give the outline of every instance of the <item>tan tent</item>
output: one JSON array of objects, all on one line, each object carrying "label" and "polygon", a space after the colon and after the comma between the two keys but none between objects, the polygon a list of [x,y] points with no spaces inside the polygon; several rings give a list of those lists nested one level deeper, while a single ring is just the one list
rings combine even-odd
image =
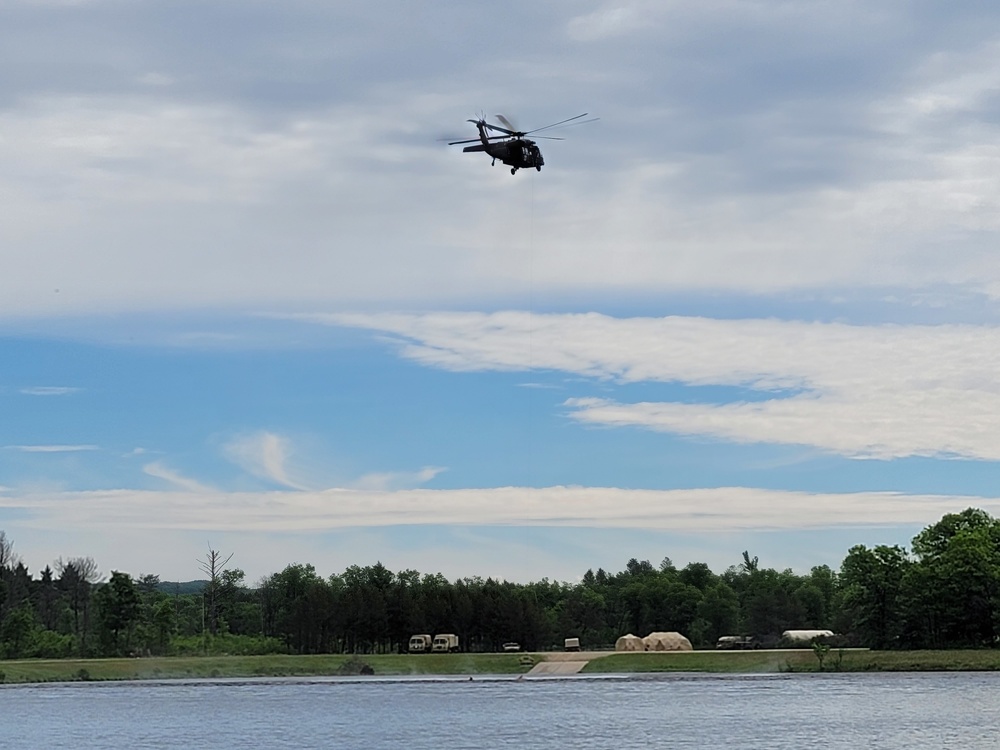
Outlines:
[{"label": "tan tent", "polygon": [[615,646],[615,650],[619,652],[641,652],[645,650],[645,645],[643,639],[632,634],[626,634],[617,639]]},{"label": "tan tent", "polygon": [[654,632],[645,637],[643,641],[646,651],[693,651],[692,643],[684,636],[677,632]]}]

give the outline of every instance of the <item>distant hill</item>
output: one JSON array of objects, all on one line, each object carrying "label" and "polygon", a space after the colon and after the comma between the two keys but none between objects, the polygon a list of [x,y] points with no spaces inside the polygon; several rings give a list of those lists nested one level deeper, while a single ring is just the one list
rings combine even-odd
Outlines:
[{"label": "distant hill", "polygon": [[177,582],[161,581],[156,587],[158,591],[168,594],[178,594],[182,595],[195,594],[201,594],[209,582],[205,579],[185,582]]}]

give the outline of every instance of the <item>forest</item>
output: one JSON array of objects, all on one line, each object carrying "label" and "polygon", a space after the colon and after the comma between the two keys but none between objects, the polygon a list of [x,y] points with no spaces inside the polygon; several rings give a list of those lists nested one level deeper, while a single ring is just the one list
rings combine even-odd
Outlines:
[{"label": "forest", "polygon": [[658,565],[630,558],[620,572],[587,570],[577,584],[542,580],[524,584],[474,577],[450,581],[441,575],[408,570],[394,572],[378,563],[323,577],[309,564],[292,564],[252,585],[222,552],[210,549],[199,565],[207,578],[194,584],[166,583],[153,574],[132,575],[114,569],[105,577],[91,557],[58,560],[33,576],[16,553],[14,542],[0,529],[0,659],[168,655],[285,653],[393,653],[404,649],[412,633],[457,633],[464,651],[496,651],[507,641],[517,641],[526,650],[555,650],[565,637],[579,637],[585,648],[609,648],[622,633],[644,635],[657,630],[682,632],[698,647],[713,647],[719,636],[743,633],[774,644],[785,629],[831,629],[840,644],[885,649],[968,648],[997,647],[1000,618],[1000,521],[978,508],[944,516],[915,536],[910,547],[857,545],[848,550],[839,570],[820,564],[804,574],[764,567],[748,550],[733,556],[738,562],[719,574],[697,561],[678,569],[666,556]]}]

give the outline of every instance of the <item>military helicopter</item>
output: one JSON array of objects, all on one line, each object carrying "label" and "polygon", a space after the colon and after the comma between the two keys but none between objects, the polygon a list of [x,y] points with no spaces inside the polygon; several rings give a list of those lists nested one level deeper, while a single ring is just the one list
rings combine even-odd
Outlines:
[{"label": "military helicopter", "polygon": [[[535,141],[524,137],[528,135],[571,123],[575,125],[594,121],[600,118],[579,121],[589,113],[584,113],[571,118],[528,131],[517,131],[507,118],[500,114],[495,115],[504,127],[487,123],[484,116],[467,121],[476,125],[479,132],[479,138],[453,141],[447,145],[455,145],[480,142],[476,145],[464,147],[463,152],[484,152],[491,156],[493,166],[498,159],[503,163],[510,166],[512,176],[521,168],[534,168],[539,172],[545,161]],[[536,136],[536,138],[552,140],[564,140],[563,138],[547,136]],[[504,135],[488,135],[488,131],[496,131]]]}]

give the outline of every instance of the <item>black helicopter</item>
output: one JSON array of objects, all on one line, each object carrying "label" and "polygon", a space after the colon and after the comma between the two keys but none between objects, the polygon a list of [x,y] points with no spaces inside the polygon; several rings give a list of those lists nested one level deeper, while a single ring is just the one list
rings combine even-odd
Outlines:
[{"label": "black helicopter", "polygon": [[[479,141],[478,145],[464,147],[463,152],[484,152],[493,158],[493,166],[497,159],[510,166],[512,176],[520,168],[534,168],[539,171],[545,162],[536,142],[524,136],[570,123],[575,125],[594,121],[600,118],[579,121],[579,118],[586,117],[587,112],[571,118],[528,131],[517,131],[511,123],[501,114],[495,116],[505,127],[488,123],[483,116],[476,120],[467,120],[477,126],[479,138],[449,142],[449,146]],[[537,136],[535,137],[553,140],[565,140],[557,137]],[[488,135],[487,130],[502,133],[504,135]]]}]

